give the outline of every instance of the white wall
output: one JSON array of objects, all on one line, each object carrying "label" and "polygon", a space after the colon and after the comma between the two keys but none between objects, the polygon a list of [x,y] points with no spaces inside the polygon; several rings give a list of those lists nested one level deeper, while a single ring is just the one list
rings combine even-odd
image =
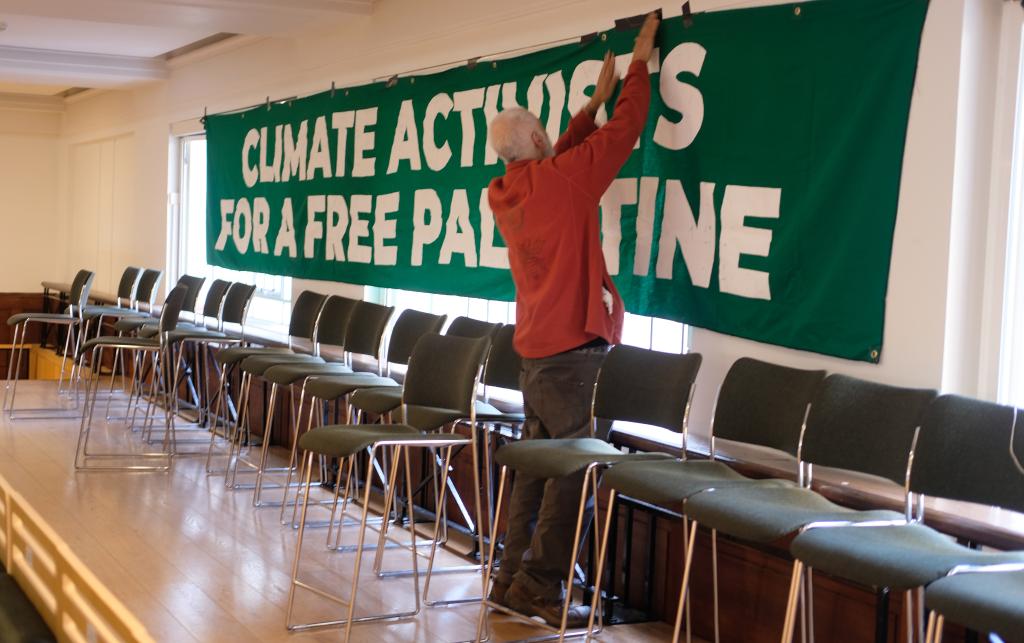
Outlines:
[{"label": "white wall", "polygon": [[60,279],[55,268],[60,262],[61,245],[54,242],[61,238],[58,232],[58,151],[61,114],[55,111],[30,107],[5,107],[0,103],[0,292],[39,292],[41,279]]},{"label": "white wall", "polygon": [[[171,124],[201,115],[205,107],[212,112],[262,102],[266,96],[281,97],[321,90],[334,81],[343,86],[407,70],[582,34],[609,27],[614,19],[650,8],[627,0],[528,0],[518,3],[489,0],[468,3],[455,0],[381,0],[372,16],[352,18],[345,26],[330,31],[305,33],[290,39],[255,39],[175,64],[170,80],[130,92],[108,92],[72,102],[65,113],[63,146],[73,154],[93,149],[81,144],[117,136],[135,163],[116,171],[114,191],[130,204],[112,212],[111,226],[124,231],[116,243],[127,245],[103,268],[112,280],[125,262],[162,265],[167,242],[168,184],[168,140]],[[956,177],[958,147],[983,156],[990,130],[975,144],[969,135],[990,106],[972,102],[971,92],[988,88],[987,79],[965,81],[960,64],[978,70],[998,45],[998,28],[978,6],[990,0],[944,0],[932,3],[925,28],[908,134],[893,252],[882,359],[879,365],[851,362],[760,344],[695,328],[691,345],[705,357],[693,413],[694,429],[700,431],[710,418],[714,396],[725,370],[738,356],[749,355],[789,365],[823,368],[896,384],[940,387],[945,369],[977,368],[962,357],[958,337],[978,321],[960,312],[973,303],[981,271],[967,270],[949,262],[950,252],[970,266],[976,259],[977,237],[963,232],[974,224],[963,218],[982,196],[980,171]],[[952,387],[966,389],[977,374],[959,370],[944,381]],[[89,187],[72,182],[65,194],[63,216],[70,217],[69,193],[91,194]],[[766,3],[710,0],[696,4],[698,9]],[[75,255],[65,251],[65,271],[73,268]],[[665,8],[667,16],[679,13],[679,2]],[[946,321],[956,315],[956,331]],[[965,6],[973,13],[965,22]]]}]

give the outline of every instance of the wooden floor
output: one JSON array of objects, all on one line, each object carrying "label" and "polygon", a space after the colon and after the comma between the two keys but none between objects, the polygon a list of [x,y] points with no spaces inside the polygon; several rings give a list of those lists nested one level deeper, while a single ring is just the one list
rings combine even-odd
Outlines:
[{"label": "wooden floor", "polygon": [[[135,614],[157,641],[339,641],[338,629],[291,634],[285,629],[285,609],[296,537],[295,531],[279,523],[279,508],[252,508],[250,491],[225,489],[223,476],[207,476],[203,457],[178,457],[171,473],[74,472],[73,457],[79,427],[78,420],[11,420],[0,418],[0,473],[39,513],[96,576]],[[423,609],[417,617],[397,622],[355,625],[353,641],[456,641],[474,638],[477,605]],[[326,552],[323,528],[307,532],[302,573],[315,583],[347,596],[354,556]],[[382,580],[362,574],[357,616],[379,610],[412,606],[412,583],[408,578]],[[660,623],[610,628],[601,641],[668,641],[671,628]],[[430,598],[479,594],[479,578],[471,574],[436,576]],[[299,592],[297,617],[304,620],[338,618],[344,614],[339,607],[307,592]],[[55,384],[31,381],[19,384],[18,407],[54,404]],[[543,631],[491,615],[496,640],[503,641],[539,635]],[[113,424],[100,437],[111,446],[139,448],[140,438]],[[407,568],[410,561],[405,550],[390,550],[384,561],[387,569]],[[466,563],[463,559],[448,553],[440,564]],[[311,519],[326,517],[326,512],[311,509]],[[363,569],[369,569],[373,557],[365,557]],[[204,451],[200,444],[180,447]]]}]

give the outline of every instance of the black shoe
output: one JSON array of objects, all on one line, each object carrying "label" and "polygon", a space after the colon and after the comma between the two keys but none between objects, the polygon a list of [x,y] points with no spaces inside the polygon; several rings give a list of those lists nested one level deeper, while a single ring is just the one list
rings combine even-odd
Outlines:
[{"label": "black shoe", "polygon": [[[559,600],[549,600],[531,595],[518,584],[514,583],[506,590],[504,605],[520,613],[533,618],[539,618],[549,625],[556,628],[560,627],[562,622],[563,602]],[[566,624],[567,629],[577,629],[586,627],[589,621],[590,611],[589,606],[570,604]]]}]

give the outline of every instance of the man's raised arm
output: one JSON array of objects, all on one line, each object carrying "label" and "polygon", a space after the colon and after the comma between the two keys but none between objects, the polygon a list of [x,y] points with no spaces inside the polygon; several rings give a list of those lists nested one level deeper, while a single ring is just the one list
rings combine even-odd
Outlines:
[{"label": "man's raised arm", "polygon": [[[553,159],[555,167],[592,196],[595,200],[599,199],[629,157],[637,139],[644,129],[650,102],[650,83],[647,64],[653,50],[653,44],[659,21],[656,14],[651,13],[647,18],[637,38],[632,60],[612,117],[606,124],[589,135],[581,143],[571,146]],[[563,139],[571,133],[573,123],[585,119],[593,120],[588,110],[592,107],[595,114],[601,103],[593,104],[595,99],[607,98],[611,93],[604,94],[595,89],[594,97],[585,109],[575,117]],[[612,66],[612,88],[614,89],[614,70]],[[606,74],[603,68],[602,77]]]},{"label": "man's raised arm", "polygon": [[605,56],[602,68],[593,93],[587,104],[571,119],[566,130],[559,138],[554,147],[555,154],[560,154],[580,143],[589,135],[597,129],[595,122],[596,115],[601,106],[609,100],[619,81],[615,68],[615,58],[609,50]]}]

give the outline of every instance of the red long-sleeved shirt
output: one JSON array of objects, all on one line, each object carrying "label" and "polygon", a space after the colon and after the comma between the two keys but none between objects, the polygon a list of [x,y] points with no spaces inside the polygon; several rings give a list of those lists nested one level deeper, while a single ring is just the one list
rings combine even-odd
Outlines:
[{"label": "red long-sleeved shirt", "polygon": [[[650,82],[645,62],[632,62],[610,121],[599,129],[583,110],[574,117],[554,147],[555,156],[543,159],[508,162],[505,175],[492,180],[487,197],[509,251],[510,268],[516,288],[517,322],[514,343],[516,350],[525,358],[542,358],[561,353],[602,337],[611,344],[620,342],[624,312],[622,300],[607,271],[600,241],[599,200],[628,158],[646,122],[650,99]],[[610,316],[602,298],[602,286],[613,295],[613,311]]]}]

